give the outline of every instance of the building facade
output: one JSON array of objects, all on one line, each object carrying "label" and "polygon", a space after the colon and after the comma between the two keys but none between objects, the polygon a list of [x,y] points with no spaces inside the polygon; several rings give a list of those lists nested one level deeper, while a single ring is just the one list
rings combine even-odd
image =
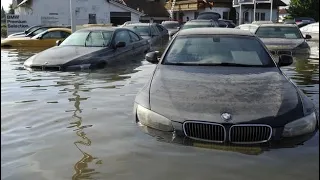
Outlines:
[{"label": "building facade", "polygon": [[[123,1],[115,0],[73,0],[73,10],[75,13],[75,19],[76,25],[91,24],[109,24],[118,25],[122,24],[127,21],[139,21],[141,15],[145,15],[141,12],[126,6]],[[58,18],[61,23],[59,24],[70,24],[70,1],[68,0],[14,0],[13,4],[15,7],[15,14],[24,15],[35,15],[43,17],[54,16]]]},{"label": "building facade", "polygon": [[[280,6],[287,6],[285,3],[280,0],[272,0],[272,12],[271,9],[271,1],[269,0],[233,0],[233,6],[236,10],[237,14],[237,24],[242,23],[240,24],[246,23],[250,23],[254,21],[269,21],[278,22],[279,20],[279,12],[278,10]],[[255,16],[254,14],[254,2],[256,2],[256,7]],[[240,11],[240,4],[242,4],[241,7],[241,11],[242,15],[240,16],[239,17]]]},{"label": "building facade", "polygon": [[189,20],[196,19],[199,13],[204,12],[215,12],[220,14],[223,19],[229,19],[229,13],[232,7],[232,0],[167,0],[165,7],[169,12],[172,11],[172,19],[175,20],[182,22],[186,22],[189,18]]}]

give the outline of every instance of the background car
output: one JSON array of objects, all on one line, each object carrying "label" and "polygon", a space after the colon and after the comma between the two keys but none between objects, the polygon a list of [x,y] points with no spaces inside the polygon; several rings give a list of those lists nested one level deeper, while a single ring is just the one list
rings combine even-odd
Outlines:
[{"label": "background car", "polygon": [[227,28],[235,28],[236,26],[232,20],[228,20],[222,19],[227,25]]},{"label": "background car", "polygon": [[256,29],[260,26],[257,24],[244,24],[240,25],[234,28],[237,28],[235,29],[247,30],[251,32],[251,33],[255,33]]},{"label": "background car", "polygon": [[170,37],[171,37],[180,30],[180,23],[177,21],[164,21],[160,24],[167,29]]},{"label": "background car", "polygon": [[290,81],[284,75],[279,66],[289,66],[293,61],[292,56],[286,55],[281,55],[277,64],[260,39],[248,31],[225,28],[195,28],[180,31],[176,34],[161,58],[157,52],[151,52],[146,55],[146,60],[157,65],[149,81],[136,96],[133,110],[135,119],[139,124],[165,132],[174,132],[174,136],[184,136],[196,141],[201,141],[217,143],[250,144],[257,144],[272,141],[282,141],[286,139],[293,139],[304,137],[304,141],[311,138],[317,132],[318,116],[316,108],[312,101]]},{"label": "background car", "polygon": [[219,13],[213,12],[201,12],[197,17],[198,20],[217,20],[221,18],[221,15]]},{"label": "background car", "polygon": [[132,30],[139,34],[142,38],[147,39],[150,44],[152,49],[155,50],[160,48],[166,45],[169,40],[169,33],[167,29],[160,25],[156,23],[132,23],[134,24],[125,25],[124,27]]},{"label": "background car", "polygon": [[187,22],[183,25],[181,29],[185,29],[198,28],[213,27],[219,27],[219,25],[217,21],[213,20],[200,20],[196,19],[198,20],[192,20]]},{"label": "background car", "polygon": [[51,28],[31,38],[8,38],[1,41],[1,47],[37,47],[46,48],[55,46],[57,40],[62,40],[68,37],[71,33],[71,29],[65,28]]},{"label": "background car", "polygon": [[134,32],[128,29],[123,28],[101,27],[93,27],[89,28],[84,28],[73,33],[63,41],[58,41],[56,46],[41,52],[31,57],[25,61],[24,65],[27,69],[36,70],[62,70],[60,71],[69,70],[94,69],[117,64],[121,65],[127,62],[131,62],[135,57],[139,58],[149,51],[150,47],[149,43],[144,39]]},{"label": "background car", "polygon": [[306,39],[311,39],[311,36],[307,35],[308,36],[304,37],[297,26],[292,24],[262,24],[256,29],[255,33],[265,44],[270,51],[274,54],[279,55],[279,54],[298,55],[303,55],[303,58],[308,58],[310,53],[310,47],[306,41]]},{"label": "background car", "polygon": [[24,36],[35,30],[40,27],[42,27],[42,25],[35,25],[37,26],[32,26],[24,31],[22,32],[14,33],[8,36],[8,38],[11,38],[12,37],[21,35]]},{"label": "background car", "polygon": [[27,34],[23,34],[11,36],[9,37],[8,35],[8,38],[23,38],[23,37],[27,38],[31,38],[51,28],[69,28],[70,30],[71,26],[37,26],[39,27],[35,27],[29,30]]},{"label": "background car", "polygon": [[313,23],[305,26],[301,28],[300,29],[300,30],[304,36],[308,35],[312,36],[312,39],[309,40],[315,41],[319,41],[319,22],[316,23]]}]

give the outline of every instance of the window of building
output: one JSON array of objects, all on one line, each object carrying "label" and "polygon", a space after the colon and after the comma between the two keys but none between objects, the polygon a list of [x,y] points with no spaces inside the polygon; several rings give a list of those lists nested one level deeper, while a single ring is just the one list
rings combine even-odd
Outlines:
[{"label": "window of building", "polygon": [[229,12],[223,12],[223,19],[229,19]]},{"label": "window of building", "polygon": [[265,20],[265,13],[260,13],[260,20],[263,21]]},{"label": "window of building", "polygon": [[244,22],[249,22],[249,12],[245,12],[244,15]]}]

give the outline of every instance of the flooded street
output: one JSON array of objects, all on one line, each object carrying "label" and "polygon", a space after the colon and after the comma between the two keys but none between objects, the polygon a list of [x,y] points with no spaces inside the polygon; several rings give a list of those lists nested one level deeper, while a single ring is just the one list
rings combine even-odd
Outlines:
[{"label": "flooded street", "polygon": [[[248,153],[227,150],[217,147],[206,148],[184,145],[180,143],[171,143],[160,137],[155,137],[155,133],[150,135],[136,124],[132,115],[133,102],[136,94],[149,79],[156,66],[145,61],[135,62],[119,68],[106,69],[93,72],[30,72],[23,69],[23,63],[26,59],[40,50],[15,50],[1,49],[1,179],[12,180],[28,179],[33,180],[95,179],[114,180],[210,180],[249,180],[253,179],[266,180],[319,180],[319,133],[302,145],[296,147],[267,149],[257,153]],[[283,68],[288,77],[314,102],[319,110],[319,48],[318,43],[311,43],[312,53],[310,59],[296,59],[293,65]]]}]

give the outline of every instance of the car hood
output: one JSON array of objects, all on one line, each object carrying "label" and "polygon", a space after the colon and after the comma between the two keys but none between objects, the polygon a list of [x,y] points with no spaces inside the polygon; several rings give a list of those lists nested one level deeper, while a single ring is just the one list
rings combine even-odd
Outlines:
[{"label": "car hood", "polygon": [[6,43],[16,41],[32,40],[38,40],[36,39],[32,39],[28,37],[10,37],[12,38],[7,38],[3,40],[1,40],[1,43]]},{"label": "car hood", "polygon": [[[31,65],[35,66],[47,64],[48,66],[53,65],[64,65],[74,60],[81,60],[82,63],[86,63],[86,60],[90,60],[91,59],[93,61],[95,57],[99,57],[99,55],[102,51],[100,50],[106,50],[106,48],[102,47],[87,47],[67,46],[57,46],[50,48],[39,53],[29,58],[25,63],[25,65]],[[78,62],[74,62],[78,64],[80,63]]]},{"label": "car hood", "polygon": [[274,38],[260,38],[265,45],[266,45],[268,49],[292,49],[296,47],[305,42],[305,39],[296,39]]},{"label": "car hood", "polygon": [[303,117],[303,109],[299,94],[294,85],[287,80],[276,67],[272,68],[264,68],[222,67],[204,67],[159,65],[157,68],[151,83],[150,92],[150,109],[176,122],[182,122],[186,120],[195,120],[224,123],[220,115],[225,112],[230,113],[233,117],[231,123],[264,123],[276,126],[281,126],[295,119]]}]

